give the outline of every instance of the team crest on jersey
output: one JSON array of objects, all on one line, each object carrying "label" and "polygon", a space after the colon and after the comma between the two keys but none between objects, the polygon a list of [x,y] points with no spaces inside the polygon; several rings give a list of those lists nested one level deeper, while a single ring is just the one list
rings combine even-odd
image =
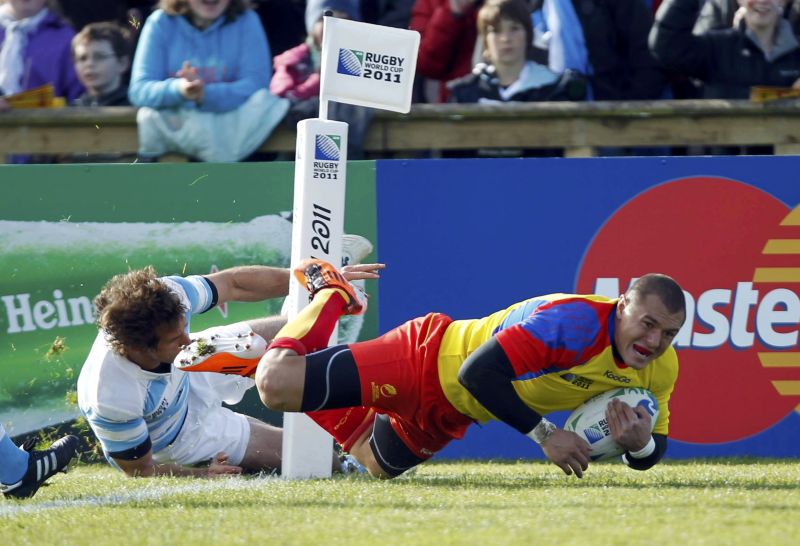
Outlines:
[{"label": "team crest on jersey", "polygon": [[397,388],[390,384],[385,384],[379,385],[373,382],[371,383],[372,399],[373,403],[380,398],[391,398],[397,394]]},{"label": "team crest on jersey", "polygon": [[583,376],[577,374],[569,373],[561,374],[561,378],[573,385],[588,390],[594,382],[594,381]]}]

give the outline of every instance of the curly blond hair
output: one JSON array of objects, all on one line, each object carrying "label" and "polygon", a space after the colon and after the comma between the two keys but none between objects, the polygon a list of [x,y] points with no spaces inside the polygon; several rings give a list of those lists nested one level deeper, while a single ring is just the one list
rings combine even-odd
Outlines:
[{"label": "curly blond hair", "polygon": [[125,355],[126,348],[155,349],[159,342],[156,330],[163,325],[171,326],[178,323],[185,310],[178,296],[160,279],[152,265],[144,268],[117,275],[108,281],[94,300],[98,327],[104,332],[113,352]]}]

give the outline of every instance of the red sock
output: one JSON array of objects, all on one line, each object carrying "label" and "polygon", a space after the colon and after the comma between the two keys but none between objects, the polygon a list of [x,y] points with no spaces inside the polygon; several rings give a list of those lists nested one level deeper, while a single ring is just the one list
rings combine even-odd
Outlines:
[{"label": "red sock", "polygon": [[[328,346],[334,328],[348,302],[347,296],[338,289],[323,289],[318,292],[310,303],[296,316],[287,323],[278,333],[269,348],[284,347],[293,349],[299,354],[305,354],[319,350]],[[301,343],[305,350],[301,351],[290,343],[289,338]]]}]

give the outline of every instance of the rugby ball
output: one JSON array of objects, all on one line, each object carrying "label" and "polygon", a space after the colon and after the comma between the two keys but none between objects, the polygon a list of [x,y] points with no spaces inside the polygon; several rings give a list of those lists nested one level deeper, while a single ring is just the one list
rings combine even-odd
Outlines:
[{"label": "rugby ball", "polygon": [[590,458],[593,462],[613,458],[621,455],[625,451],[613,440],[605,414],[608,403],[613,399],[618,398],[632,407],[641,406],[645,408],[651,416],[651,432],[655,425],[659,412],[659,407],[656,398],[649,390],[642,388],[617,388],[605,392],[591,398],[574,410],[567,420],[564,429],[576,433],[587,441],[591,447]]}]

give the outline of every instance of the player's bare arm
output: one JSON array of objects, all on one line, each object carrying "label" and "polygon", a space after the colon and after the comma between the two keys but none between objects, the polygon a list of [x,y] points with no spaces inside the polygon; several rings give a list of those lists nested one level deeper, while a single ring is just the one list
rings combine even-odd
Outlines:
[{"label": "player's bare arm", "polygon": [[207,467],[190,467],[169,463],[160,464],[155,462],[152,457],[152,451],[148,451],[144,456],[134,460],[127,460],[112,457],[114,461],[123,471],[127,476],[132,477],[175,476],[206,477],[241,474],[242,468],[238,466],[229,464],[228,455],[222,452],[217,454]]},{"label": "player's bare arm", "polygon": [[539,443],[547,457],[568,475],[574,474],[581,478],[589,463],[589,444],[575,433],[558,429],[526,404],[518,395],[512,384],[515,375],[512,365],[496,338],[491,338],[469,356],[462,366],[458,376],[459,382],[488,410],[499,419]]},{"label": "player's bare arm", "polygon": [[[289,269],[279,268],[267,266],[239,266],[205,276],[216,286],[219,304],[231,301],[256,301],[287,296],[289,288]],[[380,270],[385,269],[385,264],[365,264],[349,265],[342,268],[342,275],[349,281],[363,279],[378,279]]]}]

